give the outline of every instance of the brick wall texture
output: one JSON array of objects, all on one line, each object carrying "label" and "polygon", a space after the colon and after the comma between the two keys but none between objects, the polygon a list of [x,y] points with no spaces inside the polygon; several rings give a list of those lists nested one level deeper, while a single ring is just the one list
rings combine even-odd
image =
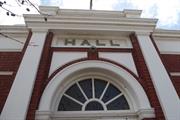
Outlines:
[{"label": "brick wall texture", "polygon": [[2,111],[3,107],[10,90],[11,86],[13,82],[14,78],[15,75],[21,60],[21,52],[0,52],[0,71],[9,71],[13,72],[13,75],[0,75],[0,112]]},{"label": "brick wall texture", "polygon": [[180,76],[173,76],[169,73],[173,73],[176,72],[174,73],[178,72],[176,73],[180,72],[180,55],[168,54],[161,54],[161,57],[164,64],[166,68],[170,75],[173,85],[174,85],[177,92],[180,98]]}]

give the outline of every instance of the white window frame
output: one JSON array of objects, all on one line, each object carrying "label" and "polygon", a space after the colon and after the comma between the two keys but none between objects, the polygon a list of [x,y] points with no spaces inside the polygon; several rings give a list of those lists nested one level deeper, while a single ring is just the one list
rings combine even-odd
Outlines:
[{"label": "white window frame", "polygon": [[[67,82],[67,86],[65,87],[64,91],[61,91],[62,95],[61,93],[59,99],[58,97],[59,103],[62,97],[65,93],[65,91],[71,87],[71,86],[75,84],[79,81],[87,79],[92,79],[90,80],[99,79],[107,82],[107,85],[111,84],[121,91],[121,94],[119,95],[124,95],[124,96],[126,99],[130,108],[130,111],[131,110],[135,111],[132,109],[134,109],[131,101],[127,94],[126,94],[124,86],[123,86],[117,82],[115,82],[115,80],[112,81],[113,78],[105,76],[105,75],[98,73],[88,72],[88,74],[86,73],[79,75],[76,76],[78,77],[74,77],[70,80],[66,80],[69,82]],[[105,108],[104,111],[108,111],[106,108],[105,103],[104,103],[100,100],[96,98],[95,97],[93,94],[93,98],[89,100],[88,100],[84,103],[85,104],[79,103],[82,104],[83,108],[82,108],[83,110],[82,111],[88,112],[86,111],[85,111],[85,107],[89,101],[97,101],[103,105],[103,108]],[[56,106],[55,110],[56,109],[57,111],[58,107],[59,106]],[[59,105],[58,100],[56,104],[56,105]],[[102,99],[102,96],[104,95],[101,95],[100,99]],[[104,88],[106,89],[108,87]],[[114,110],[117,111],[119,110]],[[129,110],[125,110],[128,111],[129,111]],[[100,111],[95,111],[98,112]],[[105,91],[107,90],[103,90]],[[86,96],[85,94],[84,96]],[[112,110],[108,110],[110,111]],[[61,110],[60,112],[62,112]]]}]

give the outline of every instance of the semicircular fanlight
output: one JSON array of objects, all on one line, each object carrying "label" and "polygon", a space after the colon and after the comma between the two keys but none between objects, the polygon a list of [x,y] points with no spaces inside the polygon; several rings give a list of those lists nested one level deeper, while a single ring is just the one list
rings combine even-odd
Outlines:
[{"label": "semicircular fanlight", "polygon": [[129,110],[130,108],[128,103],[125,97],[121,91],[116,87],[112,84],[110,82],[94,78],[91,78],[79,81],[78,81],[68,88],[63,95],[61,99],[58,107],[58,111],[95,111],[114,110]]}]

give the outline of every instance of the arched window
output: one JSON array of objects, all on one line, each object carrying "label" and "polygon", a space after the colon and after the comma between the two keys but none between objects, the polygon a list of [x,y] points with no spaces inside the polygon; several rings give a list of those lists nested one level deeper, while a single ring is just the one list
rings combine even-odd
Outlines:
[{"label": "arched window", "polygon": [[58,111],[100,111],[119,110],[130,110],[130,107],[124,95],[118,88],[108,81],[96,78],[87,78],[89,79],[84,79],[76,82],[67,89],[62,96],[58,107]]},{"label": "arched window", "polygon": [[40,104],[38,109],[36,112],[36,120],[139,120],[147,118],[154,118],[155,116],[154,111],[151,107],[145,92],[142,87],[137,81],[130,73],[119,67],[113,64],[106,62],[98,61],[92,60],[94,61],[85,61],[74,64],[69,66],[55,75],[48,84],[45,89],[41,98]]}]

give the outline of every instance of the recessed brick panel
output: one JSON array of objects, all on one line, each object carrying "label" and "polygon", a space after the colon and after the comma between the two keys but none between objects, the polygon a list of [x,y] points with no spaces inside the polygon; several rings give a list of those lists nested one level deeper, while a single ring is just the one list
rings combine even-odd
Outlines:
[{"label": "recessed brick panel", "polygon": [[180,76],[171,76],[172,82],[175,87],[176,90],[179,96],[180,99]]},{"label": "recessed brick panel", "polygon": [[4,105],[10,90],[12,84],[14,79],[14,76],[19,66],[21,59],[21,54],[22,56],[21,52],[0,52],[0,71],[7,71],[7,72],[9,71],[15,73],[12,75],[0,75],[0,113],[2,110]]},{"label": "recessed brick panel", "polygon": [[13,71],[17,70],[18,67],[21,60],[21,52],[0,52],[0,71]]},{"label": "recessed brick panel", "polygon": [[10,75],[11,76],[7,75],[9,76],[5,75],[0,75],[0,114],[2,110],[4,105],[9,92],[12,84],[13,82],[13,77]]},{"label": "recessed brick panel", "polygon": [[170,54],[161,54],[161,58],[163,59],[163,62],[165,66],[169,73],[170,72],[180,72],[180,55]]}]

